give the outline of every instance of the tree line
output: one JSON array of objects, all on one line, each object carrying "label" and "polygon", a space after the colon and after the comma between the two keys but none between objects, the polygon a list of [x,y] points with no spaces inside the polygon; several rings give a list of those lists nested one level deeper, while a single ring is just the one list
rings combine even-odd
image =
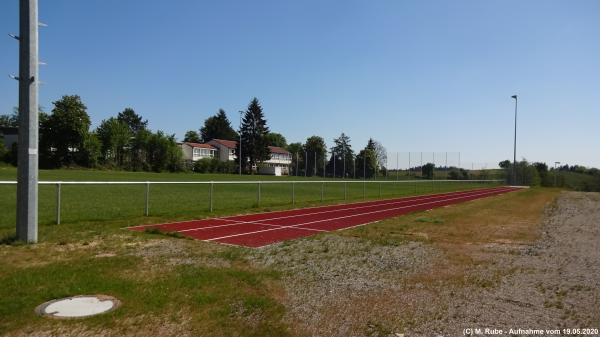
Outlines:
[{"label": "tree line", "polygon": [[[269,129],[261,104],[257,98],[253,98],[243,112],[239,130],[235,131],[223,108],[214,115],[207,118],[198,130],[190,130],[185,133],[183,142],[204,143],[213,139],[238,140],[235,162],[222,163],[216,158],[199,161],[187,167],[174,135],[159,131],[153,132],[148,127],[148,121],[129,107],[114,116],[101,121],[97,128],[91,130],[91,121],[85,104],[78,95],[66,95],[54,102],[50,114],[40,110],[39,116],[40,146],[40,168],[80,167],[118,169],[137,171],[179,171],[189,169],[200,172],[217,172],[232,173],[237,171],[241,155],[242,171],[248,173],[272,156],[268,146],[282,147],[292,154],[291,173],[296,175],[368,178],[384,173],[387,159],[385,149],[382,144],[372,139],[356,154],[352,148],[349,137],[343,133],[333,140],[334,145],[328,151],[324,138],[315,135],[308,137],[304,143],[287,143],[285,136]],[[15,108],[12,115],[0,115],[0,127],[18,127],[18,113]],[[17,165],[17,148],[4,149],[0,141],[0,158]]]},{"label": "tree line", "polygon": [[[82,167],[95,168],[99,167],[124,169],[138,171],[177,171],[182,169],[182,154],[176,142],[175,136],[167,134],[162,131],[153,132],[147,128],[148,122],[130,108],[126,108],[116,116],[103,120],[96,129],[91,130],[91,121],[85,105],[78,95],[66,95],[53,103],[53,108],[50,114],[43,111],[39,111],[39,162],[41,168]],[[0,116],[0,127],[16,127],[18,118],[16,110],[12,116]],[[16,165],[17,161],[16,145],[11,150],[4,149],[4,160]]]}]

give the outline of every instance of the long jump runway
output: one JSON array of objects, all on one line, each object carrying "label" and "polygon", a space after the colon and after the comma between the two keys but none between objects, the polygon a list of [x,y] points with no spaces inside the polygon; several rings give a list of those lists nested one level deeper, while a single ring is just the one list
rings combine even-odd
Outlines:
[{"label": "long jump runway", "polygon": [[497,187],[491,188],[390,199],[382,200],[297,209],[292,210],[223,217],[163,224],[128,227],[128,229],[136,231],[144,231],[148,229],[156,229],[166,232],[176,232],[195,239],[249,247],[260,247],[278,242],[312,235],[322,232],[326,232],[354,227],[417,211],[421,211],[510,192],[519,189],[512,187]]}]

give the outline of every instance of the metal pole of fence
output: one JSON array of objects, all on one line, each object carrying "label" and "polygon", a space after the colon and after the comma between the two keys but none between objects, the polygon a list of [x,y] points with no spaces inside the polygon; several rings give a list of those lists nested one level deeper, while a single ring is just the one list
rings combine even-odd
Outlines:
[{"label": "metal pole of fence", "polygon": [[396,165],[396,180],[399,180],[399,152],[397,152]]},{"label": "metal pole of fence", "polygon": [[317,153],[318,152],[314,151],[314,171],[313,176],[317,177]]},{"label": "metal pole of fence", "polygon": [[61,183],[57,183],[56,186],[56,224],[60,224],[61,222]]},{"label": "metal pole of fence", "polygon": [[322,182],[321,187],[321,202],[325,201],[324,200],[324,184],[326,183]]},{"label": "metal pole of fence", "polygon": [[260,207],[261,197],[261,184],[260,180],[257,184],[257,207]]},{"label": "metal pole of fence", "polygon": [[149,216],[149,202],[150,186],[150,182],[146,182],[145,197],[145,216]]},{"label": "metal pole of fence", "polygon": [[214,184],[211,180],[209,188],[209,211],[212,212],[213,212],[213,195],[214,189],[213,191],[214,185]]},{"label": "metal pole of fence", "polygon": [[347,200],[347,183],[348,182],[344,181],[344,200]]},{"label": "metal pole of fence", "polygon": [[304,176],[307,177],[307,168],[308,162],[307,151],[305,151],[304,159],[305,163],[305,169]]},{"label": "metal pole of fence", "polygon": [[295,205],[295,182],[292,182],[292,205]]},{"label": "metal pole of fence", "polygon": [[342,174],[342,178],[345,179],[346,177],[346,170],[345,172],[346,166],[346,153],[345,144],[343,144],[342,161],[343,167]]},{"label": "metal pole of fence", "polygon": [[336,160],[337,158],[335,156],[335,152],[332,153],[333,165],[333,174],[332,176],[335,180],[336,176]]},{"label": "metal pole of fence", "polygon": [[355,180],[356,178],[356,159],[357,158],[353,157],[353,176]]},{"label": "metal pole of fence", "polygon": [[380,181],[379,186],[379,198],[381,198],[382,194],[382,184]]},{"label": "metal pole of fence", "polygon": [[411,164],[411,154],[409,151],[408,156],[408,164],[407,175],[407,179],[410,178]]},{"label": "metal pole of fence", "polygon": [[363,180],[363,199],[366,199],[366,180]]}]

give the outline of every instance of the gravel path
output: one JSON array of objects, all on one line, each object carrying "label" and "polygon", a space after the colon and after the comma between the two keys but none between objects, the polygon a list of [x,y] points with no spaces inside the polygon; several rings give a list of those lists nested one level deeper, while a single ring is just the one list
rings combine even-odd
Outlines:
[{"label": "gravel path", "polygon": [[[475,260],[487,263],[475,264],[464,272],[464,282],[446,281],[441,277],[436,283],[420,282],[418,278],[423,272],[435,273],[444,259],[443,251],[430,245],[414,242],[396,246],[379,246],[362,239],[328,235],[314,239],[300,240],[255,251],[251,258],[255,265],[283,270],[289,321],[296,327],[298,335],[323,336],[462,336],[464,328],[483,328],[502,329],[507,336],[509,329],[600,328],[600,194],[590,193],[564,192],[553,206],[546,210],[540,239],[532,245],[521,245],[508,242],[480,245],[468,248],[476,254]],[[448,272],[441,267],[438,273]]]}]

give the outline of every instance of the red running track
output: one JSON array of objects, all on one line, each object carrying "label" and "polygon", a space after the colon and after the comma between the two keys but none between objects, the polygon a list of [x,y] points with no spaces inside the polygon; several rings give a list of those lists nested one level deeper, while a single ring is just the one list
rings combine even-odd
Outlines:
[{"label": "red running track", "polygon": [[325,232],[354,227],[405,214],[410,212],[421,211],[510,192],[518,189],[513,187],[498,187],[428,195],[345,204],[280,211],[197,220],[163,224],[128,227],[128,229],[136,231],[143,231],[147,229],[156,229],[167,232],[176,232],[195,239],[249,247],[259,247],[286,240],[309,236],[321,232]]}]

